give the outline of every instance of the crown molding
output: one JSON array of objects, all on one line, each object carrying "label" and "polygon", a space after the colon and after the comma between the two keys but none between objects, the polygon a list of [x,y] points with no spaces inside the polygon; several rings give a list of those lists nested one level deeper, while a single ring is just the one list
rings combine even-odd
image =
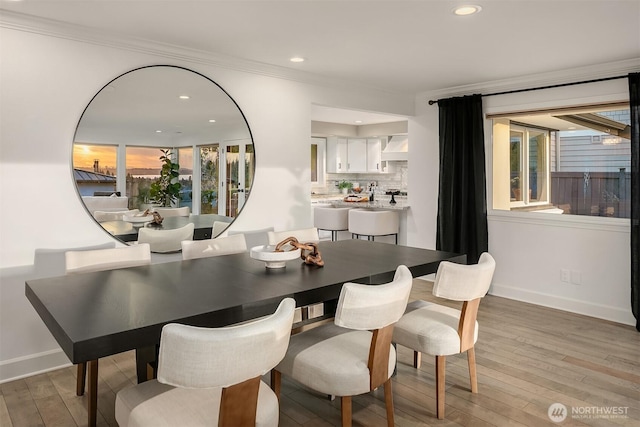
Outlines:
[{"label": "crown molding", "polygon": [[109,32],[85,26],[77,25],[15,12],[0,8],[0,28],[3,28],[57,38],[146,54],[182,62],[212,66],[246,73],[287,80],[308,84],[326,86],[341,89],[348,88],[375,91],[392,96],[403,98],[412,97],[412,95],[369,85],[364,85],[357,81],[348,81],[328,77],[317,74],[254,61],[210,51],[206,51],[149,40],[131,37],[120,36]]},{"label": "crown molding", "polygon": [[423,92],[417,95],[418,102],[425,102],[442,98],[475,94],[486,94],[524,89],[534,87],[541,87],[617,76],[640,71],[640,57],[631,59],[588,66],[522,76],[509,79],[497,80],[447,88],[434,91]]}]

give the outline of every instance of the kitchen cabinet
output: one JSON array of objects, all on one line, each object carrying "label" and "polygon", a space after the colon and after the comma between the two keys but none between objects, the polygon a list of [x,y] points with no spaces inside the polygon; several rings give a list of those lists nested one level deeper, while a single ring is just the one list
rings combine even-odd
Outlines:
[{"label": "kitchen cabinet", "polygon": [[367,172],[377,172],[379,173],[383,171],[381,158],[382,144],[381,139],[367,139]]},{"label": "kitchen cabinet", "polygon": [[348,139],[347,149],[348,155],[347,154],[348,164],[348,172],[367,172],[367,139]]},{"label": "kitchen cabinet", "polygon": [[328,173],[344,173],[348,172],[348,167],[347,158],[348,154],[347,147],[347,138],[331,137],[327,138],[327,163],[326,167]]},{"label": "kitchen cabinet", "polygon": [[381,139],[354,138],[332,137],[327,138],[327,173],[382,173],[382,168],[381,153],[382,147],[382,143]]}]

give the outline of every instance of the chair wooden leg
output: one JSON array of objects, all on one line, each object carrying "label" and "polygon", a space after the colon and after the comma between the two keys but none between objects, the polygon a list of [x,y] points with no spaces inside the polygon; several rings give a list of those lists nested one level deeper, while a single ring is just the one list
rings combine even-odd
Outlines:
[{"label": "chair wooden leg", "polygon": [[476,362],[475,357],[475,349],[472,347],[467,350],[469,373],[472,393],[478,393],[477,380]]},{"label": "chair wooden leg", "polygon": [[86,379],[86,363],[82,362],[77,364],[77,370],[76,393],[77,396],[81,396],[84,394]]},{"label": "chair wooden leg", "polygon": [[280,399],[281,387],[281,373],[278,371],[272,368],[271,373],[271,388],[277,396],[278,400]]},{"label": "chair wooden leg", "polygon": [[342,427],[352,427],[352,401],[351,396],[341,396],[341,407]]},{"label": "chair wooden leg", "polygon": [[392,389],[391,378],[384,383],[384,393],[388,427],[394,427],[394,411],[393,402]]},{"label": "chair wooden leg", "polygon": [[421,352],[417,351],[414,351],[414,363],[413,361],[414,368],[419,369],[421,365]]},{"label": "chair wooden leg", "polygon": [[436,414],[438,419],[444,419],[445,409],[445,380],[446,356],[436,356]]}]

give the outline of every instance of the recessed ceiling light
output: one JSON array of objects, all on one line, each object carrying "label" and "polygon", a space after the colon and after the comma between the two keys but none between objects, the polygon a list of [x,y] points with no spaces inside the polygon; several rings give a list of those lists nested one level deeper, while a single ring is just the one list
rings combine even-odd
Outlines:
[{"label": "recessed ceiling light", "polygon": [[157,130],[154,132],[158,133],[162,133],[162,130]]},{"label": "recessed ceiling light", "polygon": [[355,123],[360,124],[362,123],[362,120],[355,120]]},{"label": "recessed ceiling light", "polygon": [[305,58],[296,56],[297,57],[294,57],[290,58],[290,62],[298,63],[306,61],[305,60]]},{"label": "recessed ceiling light", "polygon": [[209,123],[214,123],[217,121],[215,119],[211,119],[210,118]]},{"label": "recessed ceiling light", "polygon": [[180,95],[179,98],[185,100],[190,99],[190,96],[186,95]]},{"label": "recessed ceiling light", "polygon": [[459,6],[454,9],[453,12],[456,15],[461,16],[465,16],[474,14],[480,12],[482,9],[482,7],[477,5],[462,5],[464,6]]}]

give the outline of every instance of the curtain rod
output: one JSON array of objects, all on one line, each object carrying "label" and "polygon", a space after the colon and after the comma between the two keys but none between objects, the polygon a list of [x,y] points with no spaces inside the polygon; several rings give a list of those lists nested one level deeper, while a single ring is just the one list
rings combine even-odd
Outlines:
[{"label": "curtain rod", "polygon": [[[551,85],[531,88],[521,89],[486,94],[480,95],[483,97],[493,96],[516,93],[555,88],[575,85],[591,83],[599,82],[618,79],[625,78],[629,75],[622,75],[620,76],[616,76],[589,80],[574,82]],[[430,105],[437,104],[440,100],[429,100],[428,103]]]}]

